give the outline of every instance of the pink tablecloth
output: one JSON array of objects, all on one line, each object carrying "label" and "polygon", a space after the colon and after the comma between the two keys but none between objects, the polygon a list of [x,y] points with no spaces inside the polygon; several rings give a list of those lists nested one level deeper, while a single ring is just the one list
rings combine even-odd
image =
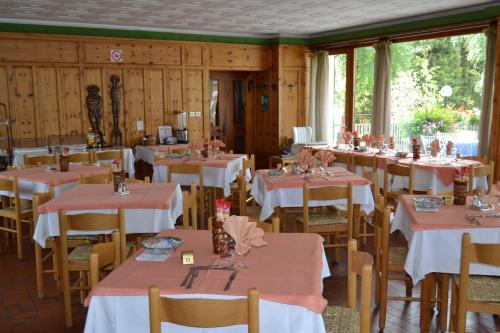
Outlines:
[{"label": "pink tablecloth", "polygon": [[259,289],[261,298],[280,303],[303,306],[317,313],[323,313],[328,301],[322,297],[321,279],[323,247],[321,236],[314,234],[265,234],[264,238],[268,245],[264,247],[252,249],[245,259],[249,269],[240,270],[228,293],[223,291],[231,272],[218,270],[200,271],[199,275],[194,281],[192,289],[185,289],[179,286],[188,272],[188,267],[180,264],[180,253],[184,250],[194,250],[196,265],[213,264],[219,257],[212,252],[211,233],[207,231],[169,230],[159,234],[165,236],[174,236],[184,239],[184,244],[166,262],[150,262],[136,261],[134,257],[130,258],[95,287],[87,300],[87,305],[91,296],[128,296],[147,295],[149,285],[159,285],[162,295],[177,294],[217,294],[245,296],[250,286]]},{"label": "pink tablecloth", "polygon": [[500,212],[497,205],[494,204],[499,200],[495,197],[485,197],[485,200],[490,201],[493,203],[496,209],[492,211],[484,211],[486,212],[470,209],[469,206],[471,201],[471,197],[467,197],[467,205],[462,205],[440,206],[438,212],[417,212],[411,195],[404,195],[400,197],[400,204],[403,204],[411,221],[411,230],[414,231],[444,229],[459,229],[482,228],[491,228],[500,227],[500,218],[476,218],[480,221],[481,225],[472,224],[465,218],[466,214],[487,214]]},{"label": "pink tablecloth", "polygon": [[122,196],[113,195],[113,184],[80,184],[65,192],[64,195],[57,197],[39,207],[39,213],[42,214],[57,211],[61,209],[66,210],[116,209],[121,208],[144,209],[169,209],[173,197],[177,186],[178,185],[169,183],[167,184],[163,183],[147,184],[134,183],[127,185],[130,191],[130,195]]},{"label": "pink tablecloth", "polygon": [[182,164],[197,165],[201,164],[205,167],[220,168],[227,168],[228,164],[232,161],[247,156],[243,154],[223,154],[216,158],[196,158],[189,156],[184,157],[176,159],[169,158],[165,158],[155,162],[155,165],[163,165]]},{"label": "pink tablecloth", "polygon": [[0,173],[0,179],[12,180],[16,176],[21,180],[31,181],[45,184],[48,186],[57,186],[79,180],[80,176],[91,176],[109,173],[110,171],[108,167],[103,167],[80,165],[70,165],[68,172],[51,171],[47,171],[45,166],[39,167],[10,170]]},{"label": "pink tablecloth", "polygon": [[436,175],[443,185],[448,186],[452,184],[455,177],[454,175],[455,171],[463,171],[473,166],[477,166],[482,164],[478,161],[468,160],[462,160],[446,163],[433,162],[432,160],[423,159],[418,161],[414,161],[410,158],[399,160],[399,163],[404,164],[413,164],[415,168],[429,170]]},{"label": "pink tablecloth", "polygon": [[277,188],[300,188],[305,184],[306,180],[311,187],[316,186],[345,185],[349,182],[351,182],[355,185],[366,185],[370,184],[369,180],[365,179],[342,168],[336,167],[331,168],[327,168],[327,172],[334,175],[329,175],[327,174],[321,175],[319,171],[315,170],[313,174],[307,177],[289,172],[286,173],[281,176],[268,176],[265,170],[258,170],[257,172],[264,182],[265,182],[267,191],[270,191]]}]

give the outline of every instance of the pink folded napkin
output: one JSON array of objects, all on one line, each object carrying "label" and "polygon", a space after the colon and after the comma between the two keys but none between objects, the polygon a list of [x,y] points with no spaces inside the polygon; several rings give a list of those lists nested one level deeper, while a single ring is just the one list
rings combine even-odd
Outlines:
[{"label": "pink folded napkin", "polygon": [[334,161],[336,158],[333,152],[329,150],[319,150],[315,155],[315,157],[319,160],[322,167],[324,168],[328,167],[328,164]]},{"label": "pink folded napkin", "polygon": [[221,140],[215,139],[211,141],[210,142],[210,147],[215,150],[219,150],[221,148],[226,147],[226,146]]},{"label": "pink folded napkin", "polygon": [[298,164],[301,169],[305,169],[308,167],[314,167],[316,162],[316,159],[311,153],[308,149],[302,149],[299,154],[296,155],[294,161]]},{"label": "pink folded napkin", "polygon": [[367,146],[371,146],[376,140],[376,139],[375,135],[369,134],[365,134],[362,136],[362,140],[365,141],[365,142]]},{"label": "pink folded napkin", "polygon": [[342,134],[343,140],[345,144],[350,144],[352,140],[353,136],[351,132],[349,131],[347,131]]},{"label": "pink folded napkin", "polygon": [[261,238],[264,236],[264,231],[261,229],[256,227],[257,223],[255,222],[249,222],[247,216],[237,216],[233,215],[228,217],[223,224],[223,228],[230,236],[234,238],[236,244],[246,243],[254,247],[262,247],[268,244]]},{"label": "pink folded napkin", "polygon": [[196,141],[189,144],[189,149],[192,151],[196,151],[196,150],[200,151],[203,150],[204,146],[204,139],[200,139]]},{"label": "pink folded napkin", "polygon": [[439,140],[436,139],[432,141],[431,146],[431,155],[435,157],[436,156],[438,155],[441,149],[440,146]]},{"label": "pink folded napkin", "polygon": [[377,141],[377,144],[381,149],[385,143],[385,136],[384,134],[380,134],[377,138],[376,143]]}]

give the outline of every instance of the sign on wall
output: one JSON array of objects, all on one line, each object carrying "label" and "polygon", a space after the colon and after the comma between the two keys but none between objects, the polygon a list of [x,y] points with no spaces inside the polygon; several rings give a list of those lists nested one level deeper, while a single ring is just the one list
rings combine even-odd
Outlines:
[{"label": "sign on wall", "polygon": [[118,49],[111,49],[110,52],[110,61],[113,62],[122,62],[123,58],[122,50]]}]

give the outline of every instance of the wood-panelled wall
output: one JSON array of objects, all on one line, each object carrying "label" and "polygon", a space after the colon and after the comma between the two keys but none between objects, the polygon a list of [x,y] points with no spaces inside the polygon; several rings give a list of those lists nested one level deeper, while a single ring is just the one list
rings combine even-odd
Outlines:
[{"label": "wood-panelled wall", "polygon": [[[189,112],[201,112],[202,117],[187,117],[191,140],[209,135],[209,72],[213,70],[256,71],[255,87],[268,94],[270,102],[269,111],[263,112],[260,108],[260,95],[256,93],[256,100],[252,102],[256,153],[263,158],[277,153],[278,145],[291,135],[291,127],[304,124],[306,108],[305,80],[308,76],[304,47],[286,46],[269,46],[163,41],[44,35],[12,34],[0,34],[0,103],[7,104],[10,117],[14,122],[13,135],[15,139],[36,138],[39,144],[44,144],[46,136],[56,134],[65,135],[85,133],[89,127],[85,100],[87,95],[86,86],[96,84],[100,87],[103,101],[103,129],[105,136],[109,137],[112,126],[111,100],[109,92],[111,75],[119,75],[122,88],[120,123],[126,145],[132,146],[138,143],[145,134],[157,135],[157,126],[167,124],[175,126],[175,112],[182,110]],[[122,62],[111,62],[110,50],[121,50],[123,55]],[[144,131],[137,130],[137,121],[144,122]]]}]

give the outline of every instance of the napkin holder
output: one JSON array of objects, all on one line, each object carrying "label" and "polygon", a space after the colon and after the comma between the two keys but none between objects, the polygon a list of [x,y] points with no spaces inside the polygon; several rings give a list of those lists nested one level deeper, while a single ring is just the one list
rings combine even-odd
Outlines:
[{"label": "napkin holder", "polygon": [[182,251],[181,254],[181,261],[183,265],[192,265],[195,263],[194,259],[194,255],[193,251]]}]

